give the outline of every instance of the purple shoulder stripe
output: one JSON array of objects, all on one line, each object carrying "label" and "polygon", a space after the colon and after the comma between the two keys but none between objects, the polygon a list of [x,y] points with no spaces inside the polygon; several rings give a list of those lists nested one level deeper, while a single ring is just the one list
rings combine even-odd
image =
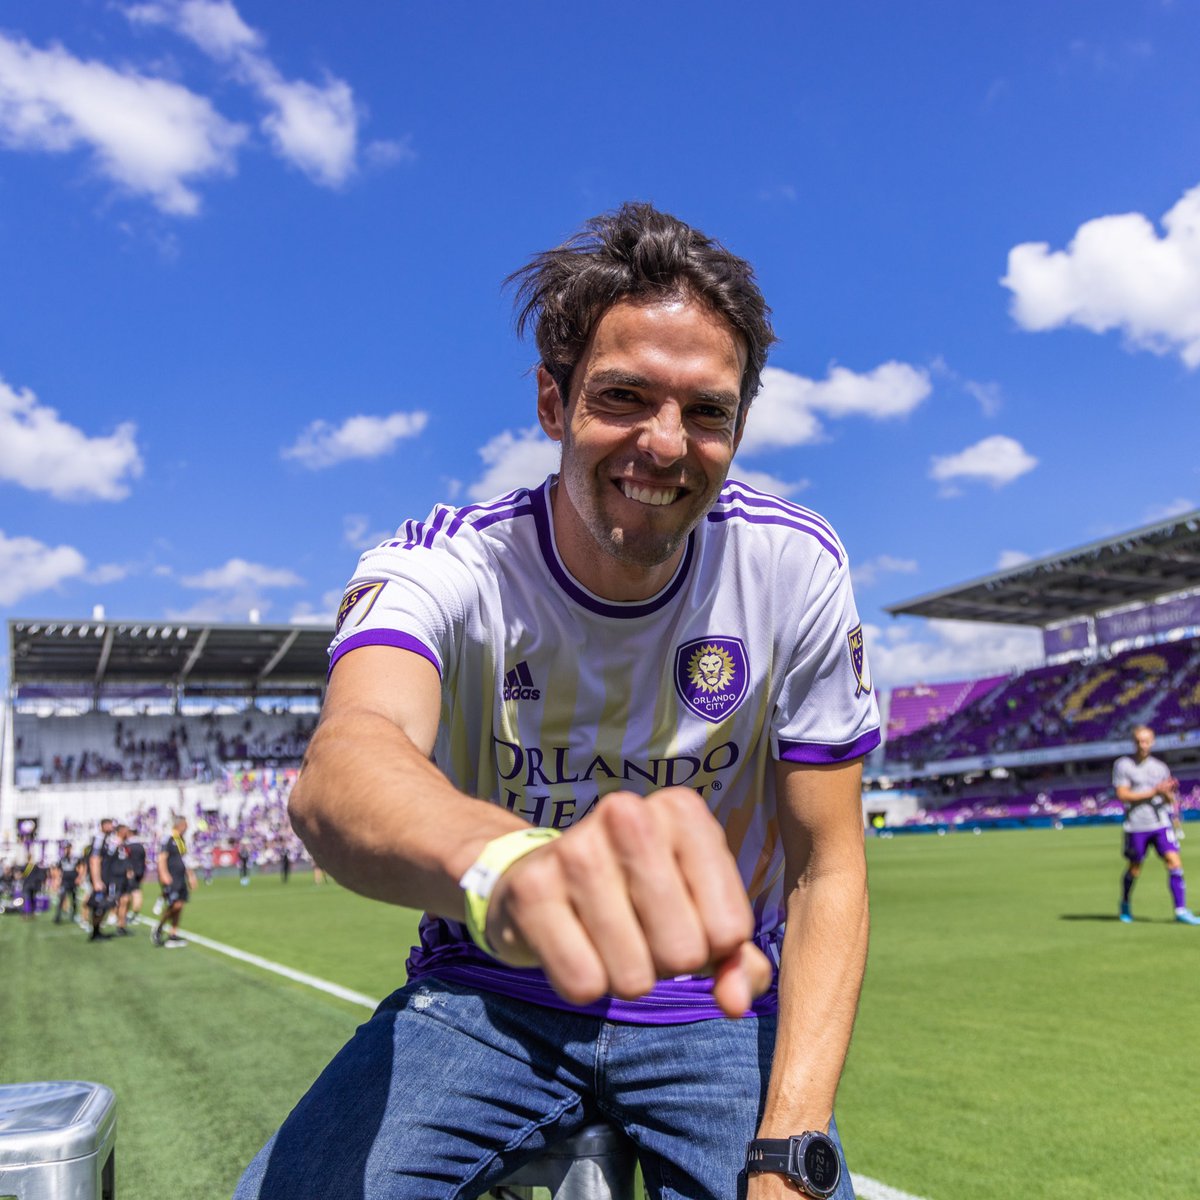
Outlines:
[{"label": "purple shoulder stripe", "polygon": [[435,654],[427,645],[411,635],[388,629],[369,629],[350,635],[332,651],[329,672],[344,655],[352,650],[366,646],[381,645],[390,646],[411,651],[427,659],[441,675],[441,666]]},{"label": "purple shoulder stripe", "polygon": [[748,507],[784,513],[822,530],[826,536],[836,543],[844,556],[845,551],[840,539],[830,523],[816,511],[753,488],[736,480],[728,480],[717,505],[740,503]]},{"label": "purple shoulder stripe", "polygon": [[747,524],[772,525],[789,528],[808,534],[830,553],[839,567],[844,563],[844,553],[836,539],[832,539],[820,530],[790,515],[785,515],[781,513],[756,515],[742,508],[723,508],[710,511],[707,516],[708,523],[718,523],[731,520],[739,520]]},{"label": "purple shoulder stripe", "polygon": [[864,756],[881,743],[880,731],[876,728],[847,743],[839,744],[828,744],[780,741],[780,761],[815,764],[827,764],[838,763]]}]

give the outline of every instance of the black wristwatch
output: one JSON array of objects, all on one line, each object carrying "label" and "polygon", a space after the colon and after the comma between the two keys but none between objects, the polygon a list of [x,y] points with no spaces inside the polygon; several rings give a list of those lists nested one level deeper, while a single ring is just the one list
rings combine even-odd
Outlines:
[{"label": "black wristwatch", "polygon": [[782,1173],[805,1194],[818,1200],[827,1200],[836,1191],[841,1178],[841,1164],[835,1143],[824,1133],[810,1131],[784,1139],[755,1138],[749,1145],[746,1166],[747,1173]]}]

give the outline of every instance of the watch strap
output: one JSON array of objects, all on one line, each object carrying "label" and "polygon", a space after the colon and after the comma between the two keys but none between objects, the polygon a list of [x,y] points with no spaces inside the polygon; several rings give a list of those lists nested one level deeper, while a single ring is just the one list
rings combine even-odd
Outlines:
[{"label": "watch strap", "polygon": [[791,1139],[756,1138],[749,1143],[746,1167],[749,1172],[790,1173],[792,1164],[790,1150]]}]

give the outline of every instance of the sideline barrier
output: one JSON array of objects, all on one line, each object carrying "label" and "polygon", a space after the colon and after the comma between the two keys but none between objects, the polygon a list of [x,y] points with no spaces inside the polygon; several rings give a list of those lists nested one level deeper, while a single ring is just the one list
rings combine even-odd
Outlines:
[{"label": "sideline barrier", "polygon": [[90,1082],[60,1081],[6,1085],[0,1085],[0,1200],[115,1200],[116,1097],[109,1088]]},{"label": "sideline barrier", "polygon": [[601,1122],[585,1127],[573,1136],[546,1149],[539,1157],[520,1168],[490,1190],[486,1195],[502,1200],[532,1200],[534,1188],[549,1188],[553,1200],[633,1200],[636,1154],[632,1143],[615,1127]]}]

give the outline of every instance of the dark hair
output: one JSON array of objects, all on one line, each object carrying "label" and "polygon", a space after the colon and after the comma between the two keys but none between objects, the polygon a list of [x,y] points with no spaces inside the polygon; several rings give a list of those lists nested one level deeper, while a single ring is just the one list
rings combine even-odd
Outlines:
[{"label": "dark hair", "polygon": [[532,326],[542,364],[557,383],[565,404],[569,399],[569,382],[593,328],[605,311],[621,299],[650,301],[681,294],[694,297],[727,321],[746,343],[747,361],[740,386],[740,412],[742,417],[759,389],[769,347],[776,339],[770,323],[770,311],[756,283],[751,265],[699,231],[647,203],[627,202],[615,211],[594,217],[562,245],[539,254],[505,280],[505,285],[516,285],[517,329],[523,337]]}]

